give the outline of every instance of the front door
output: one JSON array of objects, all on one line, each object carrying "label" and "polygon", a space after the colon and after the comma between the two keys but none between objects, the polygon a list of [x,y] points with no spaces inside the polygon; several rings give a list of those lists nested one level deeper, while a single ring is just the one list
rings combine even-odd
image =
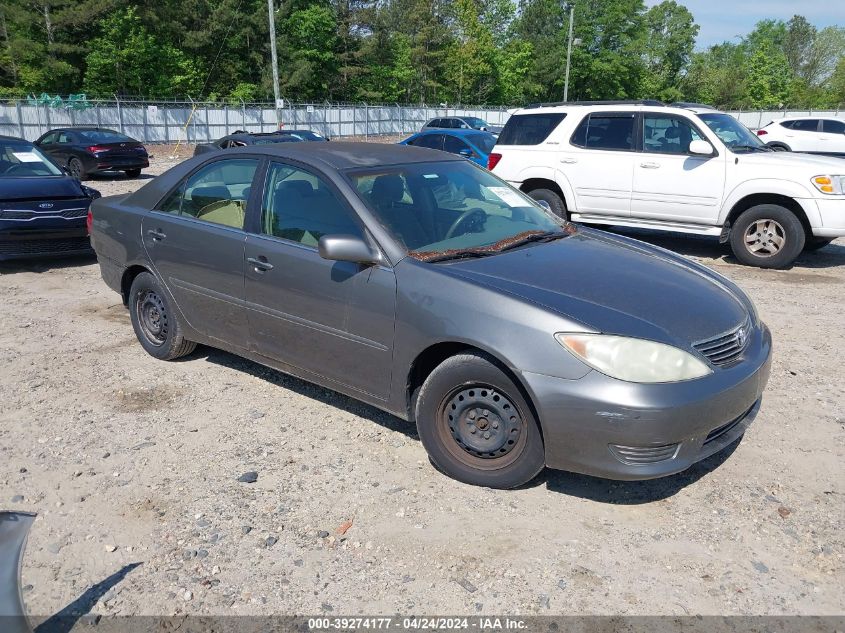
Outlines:
[{"label": "front door", "polygon": [[631,217],[683,223],[706,224],[714,225],[717,221],[725,184],[726,155],[710,156],[693,155],[689,153],[689,146],[692,140],[706,140],[705,135],[690,121],[683,116],[648,112],[642,115],[642,152],[637,154],[635,163],[631,207]]},{"label": "front door", "polygon": [[632,176],[634,159],[636,114],[632,112],[596,112],[584,117],[569,141],[569,146],[565,145],[559,155],[558,168],[569,181],[575,196],[575,211],[580,214],[602,216],[627,217],[630,211]]},{"label": "front door", "polygon": [[389,394],[394,333],[396,282],[392,269],[381,266],[363,266],[355,263],[329,261],[320,257],[317,248],[320,236],[335,234],[354,235],[366,239],[364,230],[354,212],[337,189],[317,174],[297,166],[278,162],[270,164],[264,188],[260,229],[247,237],[245,289],[253,351],[336,383],[386,400]]},{"label": "front door", "polygon": [[190,326],[212,338],[242,349],[247,349],[248,327],[244,304],[244,247],[246,239],[244,228],[246,210],[251,197],[252,183],[260,162],[258,158],[220,159],[204,166],[187,178],[142,220],[142,235],[145,248],[155,270],[170,291],[177,305]]}]

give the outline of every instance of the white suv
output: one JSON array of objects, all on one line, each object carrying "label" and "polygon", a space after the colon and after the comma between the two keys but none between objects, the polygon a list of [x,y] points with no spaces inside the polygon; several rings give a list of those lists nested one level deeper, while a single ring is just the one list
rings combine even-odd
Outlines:
[{"label": "white suv", "polygon": [[806,116],[779,119],[771,122],[757,131],[758,137],[770,147],[777,149],[840,156],[845,156],[845,119],[833,117]]},{"label": "white suv", "polygon": [[530,107],[516,111],[505,126],[489,159],[489,169],[538,200],[545,200],[555,212],[576,222],[639,227],[717,236],[729,242],[737,258],[745,264],[775,268],[789,266],[804,249],[817,249],[845,234],[845,160],[772,151],[732,116],[703,106],[673,107],[649,102],[635,103],[588,103]]}]

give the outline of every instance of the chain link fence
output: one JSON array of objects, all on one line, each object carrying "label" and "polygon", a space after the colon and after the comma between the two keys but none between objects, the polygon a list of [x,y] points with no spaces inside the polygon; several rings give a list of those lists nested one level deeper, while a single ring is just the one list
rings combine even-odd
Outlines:
[{"label": "chain link fence", "polygon": [[[509,116],[508,107],[475,107],[415,106],[393,104],[303,103],[285,102],[283,107],[275,110],[272,103],[209,103],[189,101],[91,100],[82,95],[71,95],[65,98],[45,96],[0,102],[0,134],[34,140],[47,131],[58,127],[95,126],[116,129],[145,143],[202,143],[212,141],[239,130],[250,132],[271,132],[280,127],[289,129],[306,128],[332,138],[382,136],[403,136],[416,132],[429,119],[448,116],[471,116],[480,118],[495,126],[503,126]],[[737,111],[729,112],[753,131],[772,121],[787,116],[817,115],[840,116],[839,109],[824,111],[802,110]]]},{"label": "chain link fence", "polygon": [[509,115],[503,107],[402,106],[398,104],[293,103],[287,102],[277,110],[269,103],[245,103],[229,104],[192,102],[163,102],[120,100],[81,100],[74,94],[75,99],[45,98],[30,98],[0,103],[0,134],[35,140],[48,130],[61,127],[94,126],[114,129],[146,143],[202,143],[212,141],[239,130],[250,132],[271,132],[280,127],[288,129],[306,128],[331,138],[406,135],[416,132],[427,121],[433,118],[449,116],[472,116],[482,118],[492,125],[503,125]]}]

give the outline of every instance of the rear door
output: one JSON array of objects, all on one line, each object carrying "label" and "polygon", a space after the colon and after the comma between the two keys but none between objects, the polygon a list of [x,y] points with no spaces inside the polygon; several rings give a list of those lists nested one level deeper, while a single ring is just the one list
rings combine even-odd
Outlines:
[{"label": "rear door", "polygon": [[384,399],[389,395],[394,330],[396,283],[393,270],[384,266],[363,266],[355,263],[328,261],[319,256],[317,246],[321,235],[350,234],[367,239],[359,220],[340,192],[323,177],[307,168],[283,162],[272,162],[268,170],[263,195],[260,227],[247,237],[245,289],[253,351],[344,386]]},{"label": "rear door", "polygon": [[822,150],[826,153],[841,155],[845,155],[845,121],[834,119],[823,119],[822,122],[821,142],[824,146]]},{"label": "rear door", "polygon": [[641,153],[637,154],[634,166],[631,206],[631,217],[684,223],[713,224],[717,221],[725,184],[726,155],[707,156],[693,155],[688,152],[692,140],[708,140],[704,133],[691,121],[684,116],[657,112],[644,112],[641,116]]},{"label": "rear door", "polygon": [[194,328],[212,338],[238,348],[247,349],[248,328],[244,302],[244,248],[246,237],[244,222],[248,205],[258,203],[250,200],[253,189],[252,184],[259,170],[260,158],[240,156],[212,161],[197,169],[166,197],[142,220],[142,237],[147,254],[156,272],[166,285],[188,323]]},{"label": "rear door", "polygon": [[567,176],[574,191],[576,212],[580,214],[603,216],[627,217],[630,213],[633,171],[634,170],[637,116],[635,112],[623,112],[608,111],[590,113],[583,118],[566,146],[562,148],[559,157],[560,170]]}]

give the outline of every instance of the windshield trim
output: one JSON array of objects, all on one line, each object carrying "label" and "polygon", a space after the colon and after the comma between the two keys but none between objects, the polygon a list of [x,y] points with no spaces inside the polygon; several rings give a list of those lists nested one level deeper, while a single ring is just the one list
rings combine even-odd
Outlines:
[{"label": "windshield trim", "polygon": [[[766,145],[759,137],[736,118],[725,112],[716,111],[699,113],[697,115],[709,132],[713,134],[719,141],[723,145],[730,151],[735,154],[743,154],[760,149],[765,151]],[[753,139],[751,143],[745,143],[742,138],[738,143],[732,145],[724,140],[714,128],[711,127],[707,120],[725,120],[725,117],[729,118],[742,128],[747,131],[749,135],[748,139]],[[734,148],[744,148],[747,146],[751,148],[738,151]],[[752,145],[752,143],[757,143],[757,145]]]}]

